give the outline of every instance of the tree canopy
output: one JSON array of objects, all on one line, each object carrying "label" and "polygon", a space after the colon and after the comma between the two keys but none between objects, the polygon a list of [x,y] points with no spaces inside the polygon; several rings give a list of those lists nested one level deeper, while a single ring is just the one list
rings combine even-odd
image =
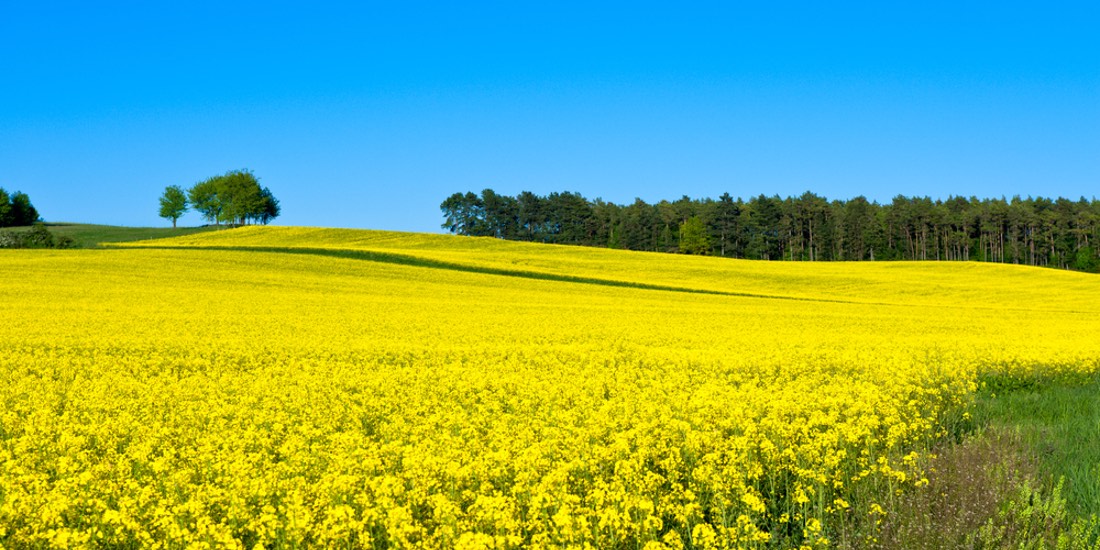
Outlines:
[{"label": "tree canopy", "polygon": [[680,238],[678,246],[680,252],[688,254],[708,254],[710,251],[709,237],[705,225],[699,216],[692,216],[680,224]]},{"label": "tree canopy", "polygon": [[861,196],[846,200],[830,200],[809,191],[796,198],[760,195],[745,200],[725,193],[716,200],[684,198],[650,204],[638,199],[624,206],[567,192],[539,196],[525,191],[512,198],[487,189],[478,195],[471,192],[451,194],[441,205],[445,229],[460,235],[491,236],[506,239],[769,260],[817,261],[828,260],[862,261],[877,260],[969,260],[1011,263],[1093,271],[1100,271],[1100,204],[1099,200],[1033,197],[986,199],[956,196],[941,200],[900,195],[883,205]]},{"label": "tree canopy", "polygon": [[196,183],[187,192],[187,198],[191,207],[201,214],[205,220],[217,224],[224,223],[241,225],[251,223],[267,224],[278,216],[281,211],[278,201],[268,188],[260,186],[258,179],[249,170],[234,170]]},{"label": "tree canopy", "polygon": [[17,191],[9,195],[9,193],[0,187],[0,227],[6,227],[29,226],[40,220],[39,214],[30,201],[29,197],[24,193]]},{"label": "tree canopy", "polygon": [[181,187],[173,185],[166,188],[160,199],[160,205],[159,216],[163,218],[170,219],[174,228],[176,227],[178,218],[182,216],[187,211],[189,204],[187,196]]}]

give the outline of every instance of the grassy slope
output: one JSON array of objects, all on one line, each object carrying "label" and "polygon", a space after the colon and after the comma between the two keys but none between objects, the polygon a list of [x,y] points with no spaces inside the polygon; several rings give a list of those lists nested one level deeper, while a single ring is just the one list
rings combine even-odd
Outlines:
[{"label": "grassy slope", "polygon": [[[76,246],[83,248],[97,247],[100,243],[113,243],[186,236],[218,229],[210,226],[200,227],[161,228],[131,227],[88,224],[64,223],[46,223],[46,228],[57,237],[66,236],[72,238]],[[27,231],[31,227],[18,227],[9,229],[16,231]]]},{"label": "grassy slope", "polygon": [[138,244],[143,245],[249,248],[248,247],[352,250],[381,252],[474,267],[579,277],[731,293],[870,303],[1100,313],[1100,301],[1052,299],[1051,287],[1057,287],[1061,296],[1100,296],[1100,277],[1090,274],[1011,265],[964,262],[770,262],[623,251],[442,235],[363,230],[285,227],[249,227]]}]

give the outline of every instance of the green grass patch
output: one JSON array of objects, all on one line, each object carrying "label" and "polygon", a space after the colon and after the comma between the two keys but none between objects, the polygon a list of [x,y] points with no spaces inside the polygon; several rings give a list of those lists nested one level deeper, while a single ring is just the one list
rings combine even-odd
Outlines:
[{"label": "green grass patch", "polygon": [[1045,383],[998,392],[987,392],[979,397],[975,411],[975,421],[992,429],[1015,432],[1037,460],[1041,471],[1053,480],[1064,479],[1063,494],[1070,512],[1081,517],[1100,514],[1100,380],[1093,379],[1084,383],[1074,384]]},{"label": "green grass patch", "polygon": [[969,426],[959,437],[947,437],[932,450],[935,458],[928,463],[925,486],[878,496],[875,501],[887,503],[888,512],[877,525],[869,525],[858,518],[846,518],[836,534],[839,549],[925,550],[958,549],[1003,549],[1100,550],[1100,377],[1060,375],[1024,378],[996,374],[984,377]]},{"label": "green grass patch", "polygon": [[[134,227],[68,223],[45,223],[46,228],[57,237],[68,237],[72,239],[75,246],[82,248],[91,248],[96,247],[101,243],[126,242],[183,236],[226,228],[213,226],[168,228]],[[30,226],[4,229],[18,232],[29,231]]]},{"label": "green grass patch", "polygon": [[937,456],[927,473],[928,485],[911,489],[892,500],[891,509],[877,533],[854,544],[840,545],[842,549],[920,550],[971,549],[1042,549],[1091,550],[1085,525],[1078,526],[1068,517],[1060,486],[1047,487],[1040,483],[1037,464],[1016,434],[988,430],[960,443],[947,442],[935,452]]}]

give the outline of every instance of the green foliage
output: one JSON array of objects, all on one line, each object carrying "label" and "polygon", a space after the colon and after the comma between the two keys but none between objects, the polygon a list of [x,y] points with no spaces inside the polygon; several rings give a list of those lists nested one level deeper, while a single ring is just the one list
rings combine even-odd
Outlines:
[{"label": "green foliage", "polygon": [[72,238],[65,236],[55,236],[42,223],[36,223],[29,230],[19,231],[0,231],[0,248],[74,248],[75,244]]},{"label": "green foliage", "polygon": [[54,244],[54,239],[52,234],[41,224],[35,224],[30,231],[22,234],[24,238],[23,240],[25,248],[51,248]]},{"label": "green foliage", "polygon": [[218,230],[216,226],[167,228],[151,228],[59,223],[39,223],[31,226],[13,228],[0,231],[0,248],[96,248],[102,243],[129,242],[183,236]]},{"label": "green foliage", "polygon": [[218,180],[217,194],[222,206],[222,221],[233,223],[243,224],[248,218],[258,218],[263,209],[262,198],[262,190],[256,178],[249,171],[230,171]]},{"label": "green foliage", "polygon": [[1084,516],[1074,515],[1065,496],[1065,481],[1053,479],[1043,471],[1041,462],[1021,435],[1011,428],[987,428],[959,442],[949,440],[936,450],[926,472],[928,484],[892,494],[880,494],[874,500],[887,503],[889,511],[881,520],[873,523],[859,517],[845,517],[839,524],[835,539],[841,549],[869,548],[886,550],[995,549],[1035,549],[1100,550],[1100,523],[1096,515]]},{"label": "green foliage", "polygon": [[[59,243],[70,243],[69,247],[78,248],[95,248],[101,243],[128,242],[142,240],[183,236],[203,232],[217,230],[215,226],[184,228],[186,227],[172,228],[166,227],[150,228],[58,223],[46,223],[45,226],[55,238],[55,246]],[[0,234],[17,234],[32,231],[34,227],[20,227]]]},{"label": "green foliage", "polygon": [[192,207],[202,215],[205,220],[215,223],[244,224],[251,222],[268,223],[280,214],[279,202],[268,189],[260,186],[257,178],[249,170],[234,170],[222,175],[212,177],[195,184],[188,192],[188,198]]},{"label": "green foliage", "polygon": [[171,220],[174,228],[176,227],[177,221],[188,209],[188,200],[186,195],[182,188],[175,185],[167,187],[159,200],[160,205],[159,214],[160,217]]},{"label": "green foliage", "polygon": [[276,218],[281,214],[281,208],[279,202],[274,196],[268,188],[264,187],[261,191],[261,202],[262,206],[258,217],[258,221],[265,225]]},{"label": "green foliage", "polygon": [[680,235],[679,252],[686,254],[692,254],[703,255],[708,254],[711,247],[710,243],[710,239],[703,221],[697,216],[692,216],[680,225]]},{"label": "green foliage", "polygon": [[188,198],[192,207],[201,214],[206,221],[214,223],[219,223],[222,218],[223,205],[218,194],[218,185],[217,176],[195,184],[188,190]]},{"label": "green foliage", "polygon": [[613,227],[610,230],[609,238],[607,247],[610,249],[622,249],[621,236],[621,230],[617,228]]},{"label": "green foliage", "polygon": [[40,220],[39,214],[30,201],[29,197],[25,194],[21,192],[14,192],[11,197],[11,207],[10,216],[12,220],[12,225],[30,225]]},{"label": "green foliage", "polygon": [[1074,520],[1067,532],[1064,532],[1060,535],[1056,545],[1057,550],[1100,550],[1100,517],[1094,515],[1087,518],[1079,518]]},{"label": "green foliage", "polygon": [[0,227],[8,227],[29,226],[40,220],[39,214],[30,201],[29,197],[24,193],[18,191],[9,195],[3,188],[0,188]]},{"label": "green foliage", "polygon": [[11,226],[10,221],[11,202],[9,194],[2,188],[0,188],[0,227],[7,227]]},{"label": "green foliage", "polygon": [[1100,381],[1093,379],[1086,383],[1060,383],[1053,381],[1014,388],[981,398],[974,414],[978,421],[998,428],[1016,430],[1038,458],[1043,469],[1053,477],[1065,479],[1064,495],[1070,510],[1080,516],[1100,515]]},{"label": "green foliage", "polygon": [[440,206],[445,219],[441,227],[455,234],[474,236],[480,236],[485,235],[483,228],[487,223],[484,219],[484,204],[478,196],[471,192],[464,193],[455,193],[446,199]]},{"label": "green foliage", "polygon": [[0,231],[0,249],[13,248],[23,248],[22,244],[23,242],[20,233],[13,231]]},{"label": "green foliage", "polygon": [[1001,505],[995,516],[990,518],[969,538],[967,546],[978,548],[1000,548],[1039,549],[1048,548],[1056,544],[1059,538],[1059,531],[1068,523],[1064,497],[1061,496],[1062,482],[1057,483],[1048,494],[1032,486],[1033,481],[1025,479],[1016,488],[1015,494]]},{"label": "green foliage", "polygon": [[[840,548],[928,549],[1031,549],[1100,550],[1100,380],[1094,375],[1053,375],[1031,379],[995,373],[981,377],[981,389],[969,417],[976,429],[959,437],[947,437],[927,471],[929,485],[902,493],[879,529],[856,518],[842,524],[837,534]],[[891,500],[886,494],[878,500]]]},{"label": "green foliage", "polygon": [[[1010,200],[951,197],[945,200],[899,196],[884,205],[860,196],[844,201],[828,200],[809,191],[796,198],[760,195],[743,201],[725,193],[716,200],[683,198],[649,204],[638,198],[632,204],[618,205],[568,192],[540,196],[526,191],[509,198],[486,188],[480,196],[471,192],[451,194],[440,206],[446,221],[441,226],[455,234],[649,251],[701,253],[725,257],[774,260],[817,261],[925,260],[1001,262],[1100,272],[1100,257],[1094,244],[1100,240],[1100,201],[1014,197]],[[685,234],[677,230],[694,216],[702,222],[706,246],[701,246],[694,226]]]},{"label": "green foliage", "polygon": [[1080,271],[1092,272],[1096,272],[1100,271],[1100,260],[1094,250],[1091,246],[1086,246],[1077,250],[1074,261],[1073,268]]}]

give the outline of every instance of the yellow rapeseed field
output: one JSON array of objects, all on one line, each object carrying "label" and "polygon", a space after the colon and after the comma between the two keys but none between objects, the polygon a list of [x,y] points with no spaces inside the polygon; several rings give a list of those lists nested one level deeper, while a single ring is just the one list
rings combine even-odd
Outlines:
[{"label": "yellow rapeseed field", "polygon": [[845,535],[834,527],[846,516],[874,522],[890,512],[892,496],[923,484],[931,443],[966,427],[967,407],[982,381],[1076,376],[1100,370],[1099,276],[1012,266],[938,263],[818,264],[751,262],[504,242],[492,239],[345,230],[253,227],[105,249],[58,251],[0,251],[0,547],[218,548],[721,548],[830,547]]}]

